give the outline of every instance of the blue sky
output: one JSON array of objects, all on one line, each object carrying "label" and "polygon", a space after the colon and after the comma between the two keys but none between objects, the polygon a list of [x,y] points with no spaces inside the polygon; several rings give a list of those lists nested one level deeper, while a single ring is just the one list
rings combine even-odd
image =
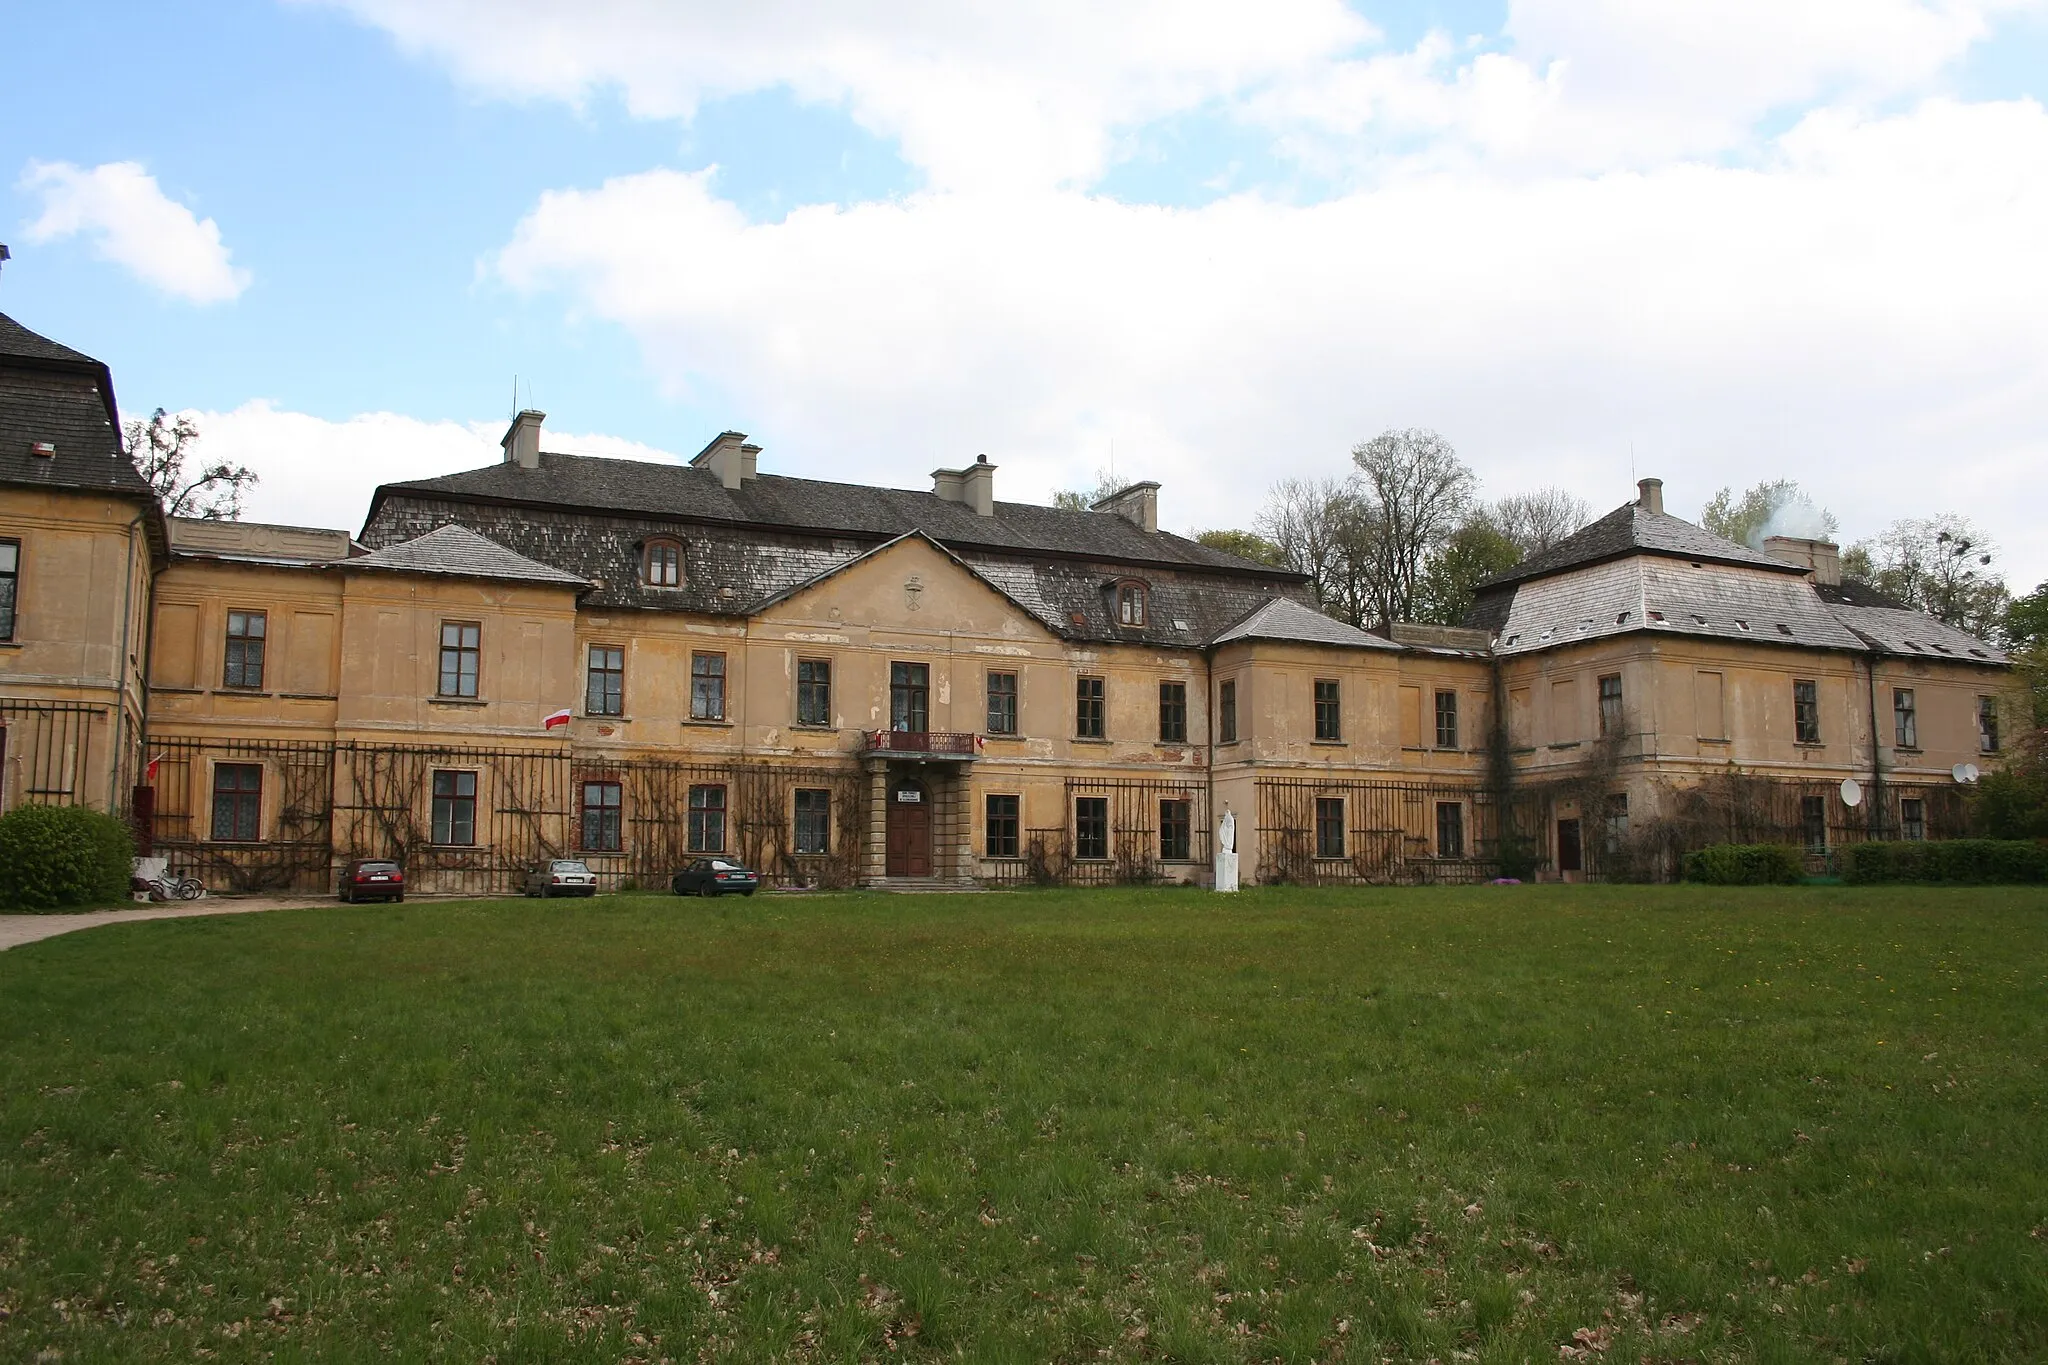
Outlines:
[{"label": "blue sky", "polygon": [[1349,444],[1396,425],[1447,433],[1496,495],[1559,482],[1604,510],[1654,471],[1687,513],[1720,486],[1793,473],[1841,516],[1848,539],[1942,508],[1970,513],[1998,537],[2022,586],[2047,576],[2048,273],[2037,245],[2048,222],[2048,8],[1988,0],[1743,0],[1660,13],[1610,0],[1343,7],[1338,0],[1276,0],[1257,14],[1203,5],[754,7],[460,0],[86,4],[13,8],[0,50],[0,311],[110,361],[128,413],[160,405],[202,413],[211,448],[262,470],[253,516],[354,527],[374,483],[482,461],[514,399],[548,410],[552,446],[687,455],[726,426],[752,433],[771,471],[920,485],[929,469],[987,451],[1003,468],[998,496],[1037,500],[1107,464],[1162,480],[1175,527],[1245,522],[1275,476],[1341,474]]}]

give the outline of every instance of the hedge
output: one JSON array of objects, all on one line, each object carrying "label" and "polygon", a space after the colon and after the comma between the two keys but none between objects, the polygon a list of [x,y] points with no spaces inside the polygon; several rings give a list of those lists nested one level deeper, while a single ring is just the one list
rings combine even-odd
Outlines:
[{"label": "hedge", "polygon": [[1719,844],[1685,854],[1681,873],[1686,881],[1726,885],[1797,884],[1805,879],[1805,865],[1802,850],[1790,845],[1764,844]]},{"label": "hedge", "polygon": [[111,816],[82,807],[24,805],[0,818],[0,910],[45,911],[125,899],[132,871],[133,841],[128,826]]},{"label": "hedge", "polygon": [[1848,845],[1839,850],[1843,879],[1850,884],[1913,882],[1967,884],[2048,883],[2048,845],[2024,840],[1965,839],[1924,842],[1878,842]]}]

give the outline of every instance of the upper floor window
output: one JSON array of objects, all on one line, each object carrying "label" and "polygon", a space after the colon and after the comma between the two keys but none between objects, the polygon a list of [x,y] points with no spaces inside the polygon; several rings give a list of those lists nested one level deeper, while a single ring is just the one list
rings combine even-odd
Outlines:
[{"label": "upper floor window", "polygon": [[596,716],[623,716],[623,647],[591,645],[588,652],[586,714]]},{"label": "upper floor window", "polygon": [[1903,749],[1917,749],[1917,720],[1914,689],[1894,688],[1893,692],[1895,727],[1895,747]]},{"label": "upper floor window", "polygon": [[891,729],[898,732],[925,733],[929,731],[929,666],[921,663],[891,662]]},{"label": "upper floor window", "polygon": [[1142,582],[1126,581],[1116,584],[1115,593],[1118,624],[1127,627],[1141,627],[1146,624],[1147,590]]},{"label": "upper floor window", "polygon": [[1186,684],[1176,681],[1162,681],[1159,686],[1159,740],[1163,743],[1184,743],[1186,739]]},{"label": "upper floor window", "polygon": [[10,641],[14,638],[20,550],[19,541],[0,540],[0,641]]},{"label": "upper floor window", "polygon": [[691,657],[691,718],[698,720],[722,720],[725,716],[725,684],[726,656],[721,653],[693,653]]},{"label": "upper floor window", "polygon": [[1101,739],[1105,737],[1105,682],[1100,677],[1082,677],[1077,680],[1076,738]]},{"label": "upper floor window", "polygon": [[1977,714],[1979,734],[1980,752],[1989,754],[2000,752],[2000,738],[1998,700],[1995,696],[1979,696]]},{"label": "upper floor window", "polygon": [[1621,734],[1623,727],[1623,695],[1621,674],[1609,674],[1598,678],[1599,700],[1599,724],[1601,737]]},{"label": "upper floor window", "polygon": [[263,769],[261,764],[219,763],[213,768],[212,838],[217,841],[253,842],[259,839]]},{"label": "upper floor window", "polygon": [[1218,725],[1218,743],[1235,743],[1238,738],[1237,711],[1237,685],[1235,680],[1224,680],[1219,686],[1217,726]]},{"label": "upper floor window", "polygon": [[227,615],[227,629],[225,649],[224,686],[230,688],[261,689],[263,685],[267,620],[265,612],[229,611]]},{"label": "upper floor window", "polygon": [[1794,680],[1796,741],[1803,744],[1817,744],[1821,742],[1817,687],[1817,682],[1810,680]]},{"label": "upper floor window", "polygon": [[987,731],[992,734],[1012,735],[1018,733],[1018,678],[1015,672],[989,672],[986,679],[987,697]]},{"label": "upper floor window", "polygon": [[469,770],[435,770],[432,775],[431,802],[431,841],[437,845],[468,846],[475,844],[475,822],[477,787],[477,772]]},{"label": "upper floor window", "polygon": [[476,698],[479,694],[480,624],[465,622],[442,622],[440,642],[439,695],[446,697]]},{"label": "upper floor window", "polygon": [[682,551],[680,544],[672,540],[659,539],[648,542],[644,550],[643,579],[646,585],[657,587],[675,587],[681,585]]},{"label": "upper floor window", "polygon": [[797,662],[797,724],[811,726],[830,726],[832,722],[831,681],[831,664],[828,660],[802,659]]},{"label": "upper floor window", "polygon": [[1458,698],[1454,691],[1440,690],[1435,693],[1435,716],[1436,748],[1457,749],[1459,741],[1458,712]]},{"label": "upper floor window", "polygon": [[1337,742],[1341,740],[1341,694],[1339,681],[1332,679],[1316,679],[1313,685],[1314,715],[1314,738],[1320,742]]}]

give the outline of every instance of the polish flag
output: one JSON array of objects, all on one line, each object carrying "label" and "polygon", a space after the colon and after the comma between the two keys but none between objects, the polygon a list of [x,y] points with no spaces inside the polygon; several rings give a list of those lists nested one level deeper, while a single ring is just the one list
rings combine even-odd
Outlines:
[{"label": "polish flag", "polygon": [[568,725],[572,715],[571,708],[563,708],[544,718],[543,724],[545,729],[550,730]]},{"label": "polish flag", "polygon": [[165,755],[160,754],[147,762],[145,772],[145,782],[152,785],[156,779],[160,762]]}]

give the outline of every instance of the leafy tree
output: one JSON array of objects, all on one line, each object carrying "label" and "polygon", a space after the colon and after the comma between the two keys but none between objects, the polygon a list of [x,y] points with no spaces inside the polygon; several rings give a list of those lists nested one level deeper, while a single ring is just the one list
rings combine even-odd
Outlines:
[{"label": "leafy tree", "polygon": [[1504,532],[1490,515],[1479,513],[1471,516],[1430,556],[1419,585],[1414,620],[1450,625],[1460,624],[1473,602],[1477,583],[1522,561],[1526,556],[1518,541]]},{"label": "leafy tree", "polygon": [[2008,623],[2009,590],[1995,570],[1997,547],[1962,515],[1943,513],[1930,518],[1899,520],[1874,540],[1858,543],[1844,559],[1844,568],[1900,602],[1933,615],[1945,623],[1980,637],[2001,638]]},{"label": "leafy tree", "polygon": [[1108,470],[1097,470],[1093,487],[1087,490],[1058,490],[1053,494],[1052,505],[1058,508],[1083,511],[1091,510],[1094,505],[1129,488],[1137,481],[1120,476]]},{"label": "leafy tree", "polygon": [[124,424],[124,434],[129,457],[157,495],[167,515],[208,520],[239,520],[243,494],[260,480],[254,470],[220,461],[202,465],[196,474],[188,478],[185,463],[200,435],[196,424],[184,414],[173,417],[160,407],[146,420],[136,419]]},{"label": "leafy tree", "polygon": [[2007,607],[2003,630],[2003,640],[2014,662],[2020,710],[2031,726],[2037,729],[2048,727],[2048,582],[2044,582],[2031,593],[2012,601]]},{"label": "leafy tree", "polygon": [[1987,837],[2005,839],[2048,839],[2048,744],[2043,732],[2037,732],[2015,748],[2015,752],[1998,769],[1985,773],[1969,796],[1975,822]]},{"label": "leafy tree", "polygon": [[1700,523],[1709,531],[1742,545],[1759,550],[1765,537],[1772,534],[1791,534],[1830,540],[1838,533],[1839,524],[1834,515],[1818,505],[1792,479],[1779,479],[1756,484],[1738,498],[1725,486],[1706,504]]},{"label": "leafy tree", "polygon": [[1494,503],[1488,516],[1494,528],[1516,544],[1524,558],[1541,553],[1587,525],[1592,518],[1591,507],[1583,500],[1555,486],[1526,494],[1512,495]]},{"label": "leafy tree", "polygon": [[1427,429],[1390,430],[1353,448],[1356,515],[1349,554],[1362,591],[1360,624],[1368,612],[1376,620],[1394,621],[1412,619],[1425,563],[1459,526],[1472,503],[1478,480],[1443,436]]},{"label": "leafy tree", "polygon": [[132,867],[133,841],[127,826],[116,818],[88,808],[31,804],[19,806],[0,819],[0,909],[43,911],[116,900],[126,892]]},{"label": "leafy tree", "polygon": [[1254,532],[1239,530],[1217,529],[1198,533],[1193,538],[1197,543],[1258,563],[1276,567],[1287,567],[1286,558],[1278,545]]}]

